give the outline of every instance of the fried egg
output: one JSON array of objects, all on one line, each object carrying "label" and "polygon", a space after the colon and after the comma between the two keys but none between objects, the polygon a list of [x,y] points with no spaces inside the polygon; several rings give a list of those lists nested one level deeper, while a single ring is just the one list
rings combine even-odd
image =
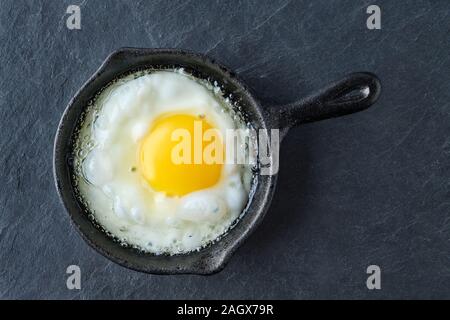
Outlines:
[{"label": "fried egg", "polygon": [[[252,184],[252,163],[237,164],[227,152],[226,130],[239,129],[236,154],[248,154],[250,151],[242,136],[250,128],[218,86],[197,78],[179,69],[169,70],[149,70],[127,76],[107,86],[89,105],[77,132],[74,147],[74,184],[81,201],[85,204],[91,216],[104,230],[122,243],[155,254],[177,254],[198,250],[219,238],[238,220],[248,202]],[[214,161],[204,161],[203,156],[209,152]],[[184,141],[185,136],[192,139]]]}]

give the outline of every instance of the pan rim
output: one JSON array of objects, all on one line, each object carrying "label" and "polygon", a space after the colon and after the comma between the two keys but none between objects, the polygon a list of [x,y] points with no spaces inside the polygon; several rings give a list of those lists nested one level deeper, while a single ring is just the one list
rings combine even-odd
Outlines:
[{"label": "pan rim", "polygon": [[[222,270],[232,255],[256,228],[262,220],[270,204],[274,191],[278,175],[266,176],[259,176],[257,188],[262,187],[261,198],[251,200],[249,206],[254,207],[253,218],[243,232],[239,233],[221,248],[199,256],[196,263],[190,263],[183,266],[176,265],[160,267],[153,265],[159,261],[147,265],[125,259],[112,252],[95,240],[93,235],[88,235],[76,218],[73,204],[78,201],[72,191],[72,186],[67,187],[67,180],[63,176],[65,163],[65,149],[67,142],[64,136],[72,136],[72,130],[67,126],[76,125],[69,122],[73,116],[73,108],[81,94],[93,86],[102,73],[112,68],[111,62],[119,55],[170,55],[176,58],[182,56],[202,63],[209,68],[214,67],[221,71],[225,77],[233,81],[236,86],[242,89],[252,103],[255,110],[259,112],[259,121],[267,128],[269,122],[260,104],[245,84],[234,72],[206,55],[185,50],[177,49],[166,49],[132,48],[127,47],[119,49],[110,54],[93,74],[80,88],[70,100],[61,117],[55,136],[53,151],[53,172],[55,185],[60,199],[72,222],[78,232],[87,243],[98,252],[112,261],[133,270],[155,274],[211,274]],[[215,247],[225,239],[220,239],[207,247]],[[194,252],[177,255],[183,257],[193,256]],[[147,255],[147,257],[155,257],[155,255]],[[122,73],[116,73],[117,78]],[[66,134],[68,129],[71,134]]]}]

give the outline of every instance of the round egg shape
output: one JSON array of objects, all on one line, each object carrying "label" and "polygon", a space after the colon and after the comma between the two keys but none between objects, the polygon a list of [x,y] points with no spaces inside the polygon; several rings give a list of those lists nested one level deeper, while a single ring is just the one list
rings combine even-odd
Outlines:
[{"label": "round egg shape", "polygon": [[[190,176],[158,158],[168,138],[162,138],[152,131],[162,119],[184,119],[183,126],[187,129],[186,119],[197,119],[225,136],[228,130],[249,130],[248,126],[227,97],[223,96],[221,89],[205,80],[196,78],[180,69],[167,70],[149,70],[127,76],[112,83],[101,92],[89,108],[79,129],[74,151],[77,192],[94,217],[97,223],[121,242],[154,254],[179,254],[201,249],[224,234],[243,211],[248,200],[251,187],[252,164],[231,164],[224,151],[223,164],[212,180],[199,189],[190,186],[203,186],[195,181],[184,181],[176,175],[179,171],[193,179],[209,179],[211,170],[202,163],[206,167],[185,166],[183,170],[197,170]],[[170,183],[185,187],[181,194],[174,194],[156,186],[153,177],[171,175]],[[237,142],[237,152],[244,154],[250,152],[244,143]],[[161,128],[172,128],[181,122],[165,123]],[[162,165],[154,165],[145,161],[159,161]],[[153,145],[147,141],[156,141],[163,145]],[[197,140],[197,132],[192,128],[191,132]],[[149,149],[142,152],[143,145]],[[206,148],[205,142],[201,147]]]}]

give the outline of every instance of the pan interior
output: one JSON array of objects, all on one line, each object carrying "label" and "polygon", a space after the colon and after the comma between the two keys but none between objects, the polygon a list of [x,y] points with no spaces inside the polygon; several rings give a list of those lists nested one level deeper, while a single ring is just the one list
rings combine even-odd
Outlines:
[{"label": "pan interior", "polygon": [[[149,79],[153,75],[188,79],[215,93],[215,99],[220,99],[222,107],[220,111],[220,118],[226,117],[242,129],[253,129],[244,119],[240,105],[232,100],[232,94],[222,95],[222,89],[216,80],[194,78],[191,73],[183,69],[161,68],[143,69],[133,70],[115,79],[111,82],[92,99],[85,111],[79,119],[77,127],[73,135],[72,168],[72,182],[76,195],[84,210],[97,228],[125,247],[132,247],[147,253],[153,253],[162,254],[154,251],[162,251],[166,254],[180,254],[199,249],[218,240],[239,221],[244,211],[240,208],[228,213],[223,220],[217,222],[216,227],[205,225],[200,231],[190,223],[181,229],[182,224],[172,230],[165,230],[170,227],[165,224],[158,227],[150,222],[149,228],[154,228],[140,235],[140,227],[134,226],[135,221],[130,225],[124,220],[116,221],[118,212],[110,218],[107,218],[111,205],[115,208],[110,195],[107,199],[101,191],[85,178],[83,166],[95,149],[96,137],[93,131],[96,127],[95,122],[106,118],[101,118],[103,101],[112,95],[111,91],[126,84],[130,86],[129,82],[142,77]],[[246,198],[253,193],[257,177],[258,166],[245,165],[237,172],[246,172],[243,185],[246,191],[242,190]],[[187,232],[191,234],[185,239],[176,238],[174,232]],[[127,162],[120,161],[113,167],[117,170]],[[168,198],[159,199],[162,201],[172,203],[179,200]],[[175,237],[173,241],[163,245],[166,237]],[[236,205],[236,199],[233,195],[230,210]],[[125,170],[125,174],[136,177],[136,173],[130,173],[130,170]],[[221,197],[225,196],[224,185],[219,193]],[[134,116],[133,121],[142,121],[141,117]],[[173,216],[165,209],[164,217]],[[195,243],[201,241],[198,245],[194,244],[195,249],[187,243]],[[129,190],[122,195],[126,201]],[[138,187],[139,185],[129,185],[128,189]],[[152,191],[146,198],[155,196]],[[115,122],[114,126],[120,128],[119,124]],[[118,191],[123,190],[123,182]],[[155,232],[161,234],[157,236],[151,234]],[[249,147],[244,153],[251,152]],[[202,234],[205,240],[199,240]],[[126,143],[127,147],[134,144]],[[169,246],[164,249],[159,246]],[[106,160],[103,156],[102,164]],[[243,205],[249,200],[244,200]],[[215,191],[209,190],[209,194]],[[125,165],[126,168],[132,165]],[[209,201],[214,201],[212,197]],[[169,73],[160,73],[164,71]],[[222,179],[230,179],[226,177]],[[116,182],[120,184],[120,180]],[[146,210],[154,210],[150,208]]]}]

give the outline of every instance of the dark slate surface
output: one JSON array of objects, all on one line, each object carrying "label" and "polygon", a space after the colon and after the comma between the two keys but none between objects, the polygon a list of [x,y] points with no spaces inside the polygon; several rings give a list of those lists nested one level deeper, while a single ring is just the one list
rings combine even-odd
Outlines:
[{"label": "dark slate surface", "polygon": [[[382,9],[382,30],[370,31],[366,28],[366,7],[374,1],[174,1],[19,1],[0,1],[0,121],[1,125],[0,154],[1,172],[0,215],[0,298],[377,298],[450,298],[450,32],[450,1],[375,1]],[[89,248],[71,226],[55,192],[52,173],[52,144],[58,121],[70,98],[110,52],[122,46],[185,48],[208,54],[236,70],[266,104],[290,102],[351,71],[373,71],[383,82],[383,93],[376,107],[362,113],[293,129],[282,145],[279,186],[268,216],[258,230],[234,256],[224,271],[214,276],[152,276],[128,270],[110,262]],[[369,291],[366,287],[366,267],[375,263],[382,268],[382,291]],[[69,4],[81,4],[82,31],[71,31],[66,28],[66,9]],[[82,291],[69,291],[66,287],[66,266],[78,264],[82,271]]]}]

